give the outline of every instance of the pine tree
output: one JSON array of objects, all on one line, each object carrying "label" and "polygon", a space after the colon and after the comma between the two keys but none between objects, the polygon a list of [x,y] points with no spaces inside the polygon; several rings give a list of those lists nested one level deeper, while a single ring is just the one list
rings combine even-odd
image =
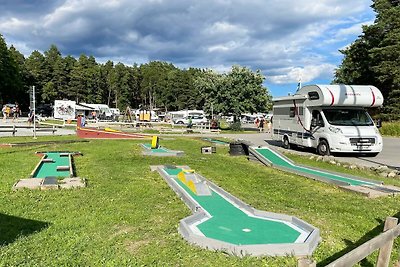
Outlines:
[{"label": "pine tree", "polygon": [[345,56],[342,63],[336,71],[334,82],[338,83],[357,84],[369,84],[377,86],[382,92],[385,99],[383,111],[386,113],[385,118],[391,119],[395,117],[400,111],[394,103],[400,102],[399,94],[394,92],[400,89],[400,0],[374,0],[372,7],[377,14],[375,21],[372,25],[363,27],[363,34],[352,44],[346,49],[341,51]]}]

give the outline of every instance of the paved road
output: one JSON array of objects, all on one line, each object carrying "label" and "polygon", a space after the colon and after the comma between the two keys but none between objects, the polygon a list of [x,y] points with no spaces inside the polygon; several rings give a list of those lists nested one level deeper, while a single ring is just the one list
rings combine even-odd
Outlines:
[{"label": "paved road", "polygon": [[[400,170],[400,138],[394,137],[383,137],[383,148],[382,152],[375,157],[358,157],[353,154],[335,154],[335,157],[339,160],[343,162],[348,162],[363,166],[372,167],[372,166],[377,167],[383,165]],[[272,139],[270,134],[264,133],[259,133],[255,134],[240,134],[236,135],[232,134],[221,134],[220,136],[239,139],[247,140],[258,146],[268,144],[275,148],[279,150],[284,151],[285,149],[281,147],[281,143],[276,141]],[[303,149],[299,148],[295,150],[292,149],[291,151],[301,154],[306,155],[315,155],[315,149]]]}]

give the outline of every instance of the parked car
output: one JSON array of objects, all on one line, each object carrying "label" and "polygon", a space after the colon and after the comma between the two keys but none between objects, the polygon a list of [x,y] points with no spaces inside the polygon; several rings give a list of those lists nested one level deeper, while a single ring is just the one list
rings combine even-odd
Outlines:
[{"label": "parked car", "polygon": [[50,104],[39,104],[36,108],[36,114],[41,116],[44,117],[52,117],[53,115],[53,106]]},{"label": "parked car", "polygon": [[110,108],[111,113],[115,116],[120,116],[121,114],[119,109],[117,108]]},{"label": "parked car", "polygon": [[117,121],[118,121],[120,116],[121,116],[121,113],[119,109],[117,108],[110,108],[110,112],[112,113],[112,120]]},{"label": "parked car", "polygon": [[194,125],[205,124],[209,121],[203,116],[189,116],[181,118],[180,118],[175,121],[176,124],[185,124],[185,125],[189,124],[189,121],[191,118],[193,126]]}]

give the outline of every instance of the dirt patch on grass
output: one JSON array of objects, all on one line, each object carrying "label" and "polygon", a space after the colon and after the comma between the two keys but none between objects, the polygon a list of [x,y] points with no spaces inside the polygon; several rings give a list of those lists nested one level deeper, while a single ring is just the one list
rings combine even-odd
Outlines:
[{"label": "dirt patch on grass", "polygon": [[146,239],[144,240],[137,240],[135,241],[131,240],[127,241],[124,243],[127,250],[130,254],[137,254],[138,250],[139,250],[144,247],[150,243],[150,240],[146,240]]},{"label": "dirt patch on grass", "polygon": [[112,239],[118,236],[127,234],[133,231],[134,229],[134,227],[125,225],[116,225],[113,227],[113,231],[110,235],[110,239]]}]

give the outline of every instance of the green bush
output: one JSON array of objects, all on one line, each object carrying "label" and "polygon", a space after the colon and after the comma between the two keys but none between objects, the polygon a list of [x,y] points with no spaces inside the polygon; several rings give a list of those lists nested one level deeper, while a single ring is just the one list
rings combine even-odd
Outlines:
[{"label": "green bush", "polygon": [[394,121],[392,122],[382,122],[382,128],[380,128],[380,132],[382,135],[391,136],[395,136],[399,137],[400,135],[400,121]]},{"label": "green bush", "polygon": [[229,130],[230,128],[229,122],[228,124],[226,121],[227,120],[220,120],[219,123],[219,128],[222,130]]},{"label": "green bush", "polygon": [[236,131],[240,131],[242,130],[241,123],[239,122],[235,122],[230,125],[231,130]]}]

